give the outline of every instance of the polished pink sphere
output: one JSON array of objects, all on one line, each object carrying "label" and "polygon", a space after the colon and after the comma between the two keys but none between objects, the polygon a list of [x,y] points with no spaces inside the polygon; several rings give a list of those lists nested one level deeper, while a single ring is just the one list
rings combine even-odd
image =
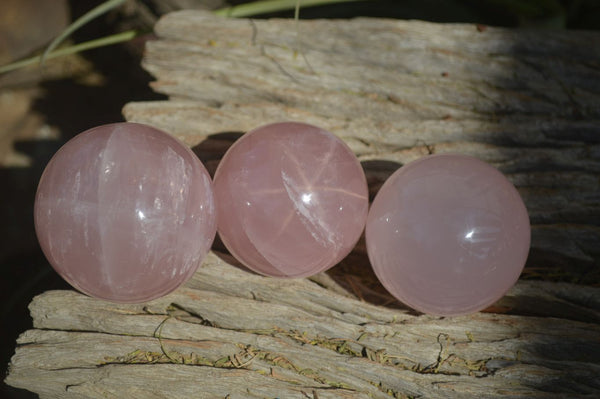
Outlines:
[{"label": "polished pink sphere", "polygon": [[448,316],[472,313],[484,309],[502,297],[518,279],[527,258],[530,242],[530,228],[527,210],[515,187],[497,170],[486,163],[468,156],[444,154],[429,156],[407,164],[394,173],[381,188],[370,209],[366,229],[366,240],[369,259],[377,276],[387,290],[406,305],[425,313]]},{"label": "polished pink sphere", "polygon": [[205,168],[191,150],[166,133],[146,125],[134,123],[115,123],[94,128],[78,135],[64,145],[54,156],[46,167],[39,184],[34,209],[36,232],[43,251],[51,264],[60,275],[75,288],[91,296],[117,302],[144,302],[171,292],[191,277],[210,248],[216,233],[216,216],[210,178]]},{"label": "polished pink sphere", "polygon": [[219,236],[232,254],[247,267],[264,275],[280,277],[306,277],[328,269],[345,257],[353,248],[363,231],[368,209],[368,190],[364,173],[357,159],[345,143],[331,133],[317,127],[303,123],[287,122],[262,126],[244,135],[229,149],[218,166],[214,180],[215,197],[217,202]]}]

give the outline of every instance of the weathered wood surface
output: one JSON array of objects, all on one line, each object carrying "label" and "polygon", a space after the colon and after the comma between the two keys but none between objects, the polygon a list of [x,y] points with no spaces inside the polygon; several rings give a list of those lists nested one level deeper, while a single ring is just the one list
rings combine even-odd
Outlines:
[{"label": "weathered wood surface", "polygon": [[163,18],[155,28],[161,40],[148,43],[144,66],[157,78],[153,89],[170,96],[170,101],[128,104],[123,111],[127,119],[162,127],[191,145],[212,169],[232,139],[223,132],[242,132],[272,121],[298,120],[322,126],[344,139],[362,160],[373,190],[400,165],[432,152],[459,152],[479,157],[502,170],[517,187],[527,204],[533,226],[532,263],[546,268],[549,262],[589,270],[600,258],[600,34],[594,32],[547,32],[514,30],[375,19],[301,21],[297,29],[293,21],[280,20],[260,21],[218,19],[208,13],[178,12]]},{"label": "weathered wood surface", "polygon": [[[170,96],[168,101],[127,104],[125,118],[161,127],[187,142],[212,170],[238,134],[265,123],[292,119],[317,124],[342,137],[363,161],[372,192],[401,164],[431,152],[460,152],[477,156],[500,168],[523,194],[533,223],[533,241],[528,270],[555,271],[565,281],[571,273],[584,283],[597,276],[600,251],[600,145],[600,34],[585,32],[536,32],[405,21],[362,19],[347,21],[300,21],[297,31],[293,21],[223,20],[201,12],[177,12],[162,19],[155,28],[161,40],[149,43],[144,65],[157,79],[153,88]],[[35,298],[30,306],[35,328],[21,335],[6,383],[39,393],[41,398],[120,397],[136,398],[175,397],[385,398],[392,397],[452,398],[457,397],[598,397],[600,393],[600,288],[563,283],[521,281],[488,312],[457,318],[420,316],[398,306],[384,307],[359,300],[346,290],[341,270],[361,275],[369,266],[361,243],[344,265],[309,280],[278,280],[250,274],[212,253],[187,286],[161,299],[142,305],[120,305],[103,302],[69,291],[52,291]]]},{"label": "weathered wood surface", "polygon": [[[481,313],[466,317],[450,318],[411,315],[406,311],[376,306],[334,292],[310,280],[283,280],[260,277],[232,266],[211,253],[204,265],[186,286],[159,300],[139,305],[119,305],[96,300],[71,291],[51,291],[35,298],[30,306],[35,328],[20,336],[7,383],[39,393],[42,398],[117,397],[137,398],[180,397],[380,398],[397,397],[449,398],[475,394],[480,397],[594,397],[600,394],[600,292],[597,288],[572,286],[568,284],[523,282],[517,285],[503,301],[512,304],[514,313],[524,311],[528,316]],[[564,318],[540,317],[536,312],[536,301],[553,305],[547,309],[538,305],[542,313],[549,311]],[[570,315],[586,320],[576,322]]]}]

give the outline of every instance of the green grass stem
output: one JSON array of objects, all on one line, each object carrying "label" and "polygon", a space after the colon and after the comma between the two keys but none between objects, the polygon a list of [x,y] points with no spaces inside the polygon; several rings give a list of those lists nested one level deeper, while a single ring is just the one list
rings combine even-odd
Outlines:
[{"label": "green grass stem", "polygon": [[[136,36],[136,32],[132,30],[85,42],[75,45],[59,49],[48,54],[47,53],[46,59],[50,59],[58,57],[72,54],[91,49],[110,45],[130,40]],[[39,55],[9,64],[0,67],[0,74],[4,73],[27,66],[38,63],[42,60],[42,56]]]},{"label": "green grass stem", "polygon": [[[214,11],[216,15],[235,18],[255,16],[257,15],[275,12],[291,10],[295,10],[299,0],[263,0],[224,8]],[[301,7],[307,7],[327,5],[331,4],[352,2],[361,0],[302,0],[300,3]]]},{"label": "green grass stem", "polygon": [[40,58],[40,64],[42,64],[52,51],[75,31],[97,17],[123,4],[127,0],[108,0],[89,11],[80,17],[66,28],[63,32],[52,41]]}]

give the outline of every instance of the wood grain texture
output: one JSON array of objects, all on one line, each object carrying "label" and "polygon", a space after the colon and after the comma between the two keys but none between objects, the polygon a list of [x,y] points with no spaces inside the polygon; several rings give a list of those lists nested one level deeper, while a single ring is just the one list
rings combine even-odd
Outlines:
[{"label": "wood grain texture", "polygon": [[[543,32],[377,19],[357,19],[348,21],[226,20],[199,11],[176,12],[161,19],[155,28],[160,40],[148,43],[144,66],[155,76],[154,89],[169,96],[169,101],[130,103],[123,109],[127,120],[148,123],[172,133],[191,146],[212,172],[228,147],[243,132],[271,121],[298,120],[319,125],[344,139],[360,158],[367,174],[372,196],[391,173],[403,164],[430,153],[457,152],[474,155],[499,168],[518,187],[531,215],[533,237],[528,274],[586,283],[597,281],[600,252],[600,34],[587,32]],[[454,319],[419,315],[395,303],[385,307],[362,300],[344,278],[367,274],[368,261],[362,241],[344,264],[310,279],[281,280],[257,276],[240,268],[216,246],[190,282],[172,294],[143,305],[119,305],[96,300],[71,291],[51,291],[33,299],[30,308],[35,327],[20,336],[6,383],[38,393],[41,398],[119,397],[138,398],[189,397],[212,398],[519,398],[592,398],[600,395],[600,288],[563,282],[521,281],[488,311]]]},{"label": "wood grain texture", "polygon": [[30,307],[35,329],[25,332],[19,339],[7,383],[37,392],[41,398],[118,397],[142,398],[157,397],[246,398],[250,397],[313,398],[378,398],[401,397],[450,398],[477,395],[485,398],[514,397],[590,397],[600,394],[600,384],[596,378],[600,370],[600,289],[567,284],[521,282],[502,301],[515,315],[480,313],[465,317],[449,318],[413,315],[407,310],[380,307],[336,293],[311,280],[282,280],[258,276],[233,266],[212,253],[187,286],[163,298],[140,305],[121,305],[104,302],[70,291],[51,291],[35,298]]},{"label": "wood grain texture", "polygon": [[296,25],[290,20],[224,20],[207,13],[185,11],[168,15],[155,26],[160,40],[148,43],[143,66],[155,76],[154,89],[171,97],[169,101],[128,104],[123,111],[128,120],[143,122],[165,129],[196,149],[211,171],[237,134],[273,121],[298,120],[321,126],[345,140],[363,162],[373,193],[398,166],[430,153],[459,152],[477,157],[499,168],[518,188],[527,205],[533,227],[531,267],[542,268],[562,267],[563,274],[576,267],[581,282],[598,281],[600,250],[600,33],[514,30],[464,25],[360,18],[348,21],[310,20]]}]

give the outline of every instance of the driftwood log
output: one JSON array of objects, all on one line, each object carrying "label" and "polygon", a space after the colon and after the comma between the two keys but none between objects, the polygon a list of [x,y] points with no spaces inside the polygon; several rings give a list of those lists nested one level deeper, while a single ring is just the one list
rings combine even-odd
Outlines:
[{"label": "driftwood log", "polygon": [[516,185],[526,202],[532,222],[532,249],[524,276],[564,281],[521,281],[488,311],[453,319],[416,314],[396,303],[381,304],[381,288],[360,283],[369,268],[363,243],[339,267],[310,279],[281,280],[257,276],[242,269],[217,245],[190,282],[167,297],[140,305],[111,304],[70,291],[51,291],[34,298],[30,308],[35,328],[20,335],[6,383],[38,393],[43,398],[161,398],[165,397],[250,398],[307,398],[600,397],[600,288],[580,284],[598,283],[600,248],[600,34],[588,32],[544,32],[376,19],[289,21],[222,20],[207,13],[187,11],[167,15],[155,26],[159,40],[148,43],[143,66],[155,76],[154,89],[169,96],[167,101],[128,104],[123,111],[127,119],[152,124],[184,140],[213,171],[225,150],[242,132],[271,121],[298,120],[320,125],[344,139],[362,160],[373,195],[384,180],[400,165],[429,153],[460,152],[476,156],[498,167]]}]

